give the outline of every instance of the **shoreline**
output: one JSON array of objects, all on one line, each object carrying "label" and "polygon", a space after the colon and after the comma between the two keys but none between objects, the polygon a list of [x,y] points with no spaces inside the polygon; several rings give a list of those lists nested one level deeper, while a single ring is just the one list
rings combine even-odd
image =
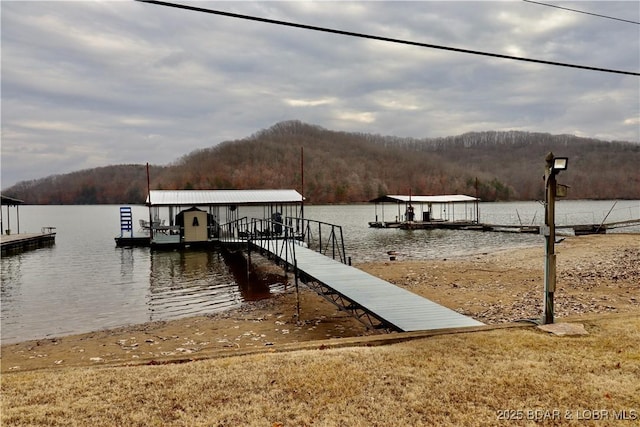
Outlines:
[{"label": "shoreline", "polygon": [[[380,331],[372,331],[302,285],[300,289],[301,309],[300,323],[296,318],[296,293],[291,291],[225,312],[167,321],[159,321],[73,335],[3,344],[1,348],[2,372],[69,367],[152,362],[180,358],[195,358],[208,354],[220,355],[235,354],[245,351],[275,351],[286,346],[307,342],[378,335]],[[540,318],[543,292],[543,248],[531,247],[514,250],[490,252],[468,256],[437,260],[405,261],[401,260],[358,264],[358,268],[487,324],[494,325],[507,324],[521,319]],[[555,247],[558,257],[558,288],[556,294],[556,316],[558,320],[594,315],[640,313],[640,236],[636,234],[616,234],[570,237]]]}]

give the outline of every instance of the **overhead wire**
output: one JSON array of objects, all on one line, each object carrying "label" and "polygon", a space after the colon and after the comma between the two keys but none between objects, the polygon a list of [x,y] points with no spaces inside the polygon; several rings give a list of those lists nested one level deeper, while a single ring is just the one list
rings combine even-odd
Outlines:
[{"label": "overhead wire", "polygon": [[623,22],[635,24],[640,26],[640,22],[610,16],[574,9],[552,4],[546,3],[530,0],[522,0],[522,1],[530,3],[549,7],[580,13],[598,17],[615,20]]},{"label": "overhead wire", "polygon": [[354,37],[400,44],[477,55],[519,61],[572,68],[610,73],[629,75],[640,76],[639,72],[612,69],[536,59],[480,51],[446,46],[393,38],[315,26],[297,23],[229,12],[181,4],[155,0],[135,0],[140,2],[205,13],[253,21],[296,28]]}]

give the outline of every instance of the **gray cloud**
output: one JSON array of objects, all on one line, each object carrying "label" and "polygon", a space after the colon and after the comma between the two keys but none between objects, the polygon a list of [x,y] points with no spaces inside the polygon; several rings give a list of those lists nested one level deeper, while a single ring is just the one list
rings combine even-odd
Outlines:
[{"label": "gray cloud", "polygon": [[[245,137],[282,120],[297,119],[331,129],[413,137],[448,136],[470,131],[511,129],[571,134],[606,139],[640,141],[640,79],[635,77],[516,62],[281,27],[134,2],[2,2],[2,188],[23,180],[121,162],[166,164],[195,149],[211,146],[226,140]],[[635,71],[640,68],[639,26],[521,2],[200,2],[187,2],[197,6],[407,40],[548,60]],[[638,21],[640,12],[636,2],[567,2],[562,5]]]}]

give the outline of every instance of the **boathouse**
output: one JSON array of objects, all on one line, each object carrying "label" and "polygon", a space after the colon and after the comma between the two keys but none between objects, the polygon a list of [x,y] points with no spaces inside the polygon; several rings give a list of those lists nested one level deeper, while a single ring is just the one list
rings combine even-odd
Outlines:
[{"label": "boathouse", "polygon": [[[479,210],[478,206],[479,198],[466,195],[456,194],[452,195],[433,195],[429,196],[419,195],[385,195],[369,201],[375,204],[375,221],[369,222],[369,226],[375,228],[431,228],[453,226],[471,226],[479,223]],[[387,211],[385,217],[385,205],[392,205],[391,212]]]},{"label": "boathouse", "polygon": [[303,196],[295,190],[285,189],[265,189],[263,190],[150,190],[146,200],[146,205],[149,209],[148,218],[139,219],[140,227],[149,234],[143,237],[125,237],[122,230],[129,231],[128,225],[123,225],[120,237],[115,238],[117,246],[149,245],[155,248],[166,248],[204,246],[218,243],[221,225],[235,221],[245,216],[267,218],[298,217],[302,216],[303,206]]}]

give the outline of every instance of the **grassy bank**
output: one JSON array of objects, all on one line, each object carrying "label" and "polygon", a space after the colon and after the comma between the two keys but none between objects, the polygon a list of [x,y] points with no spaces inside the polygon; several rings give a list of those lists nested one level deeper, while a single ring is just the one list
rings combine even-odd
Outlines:
[{"label": "grassy bank", "polygon": [[613,425],[617,418],[635,419],[622,425],[631,425],[640,421],[640,314],[603,316],[582,322],[590,335],[560,338],[532,327],[436,336],[387,346],[326,349],[303,350],[287,352],[266,352],[186,363],[125,367],[73,368],[5,373],[2,377],[2,425],[83,425],[162,426],[166,425],[203,426],[286,426],[457,425],[526,425],[538,420],[543,425],[585,425],[585,418],[600,417],[596,425]]}]

